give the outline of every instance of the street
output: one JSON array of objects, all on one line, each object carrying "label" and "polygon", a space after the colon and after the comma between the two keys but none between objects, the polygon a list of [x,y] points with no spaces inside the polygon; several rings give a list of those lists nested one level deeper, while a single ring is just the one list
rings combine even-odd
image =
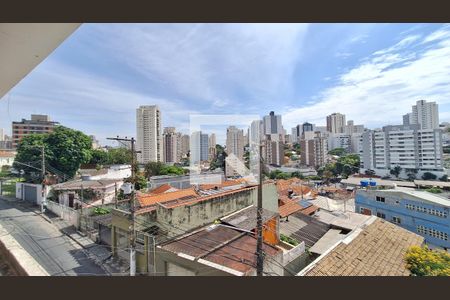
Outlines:
[{"label": "street", "polygon": [[95,264],[94,261],[87,257],[83,249],[77,244],[61,232],[53,225],[34,213],[30,208],[20,206],[18,202],[10,202],[0,197],[0,222],[26,251],[52,276],[89,276],[107,275],[104,270]]}]

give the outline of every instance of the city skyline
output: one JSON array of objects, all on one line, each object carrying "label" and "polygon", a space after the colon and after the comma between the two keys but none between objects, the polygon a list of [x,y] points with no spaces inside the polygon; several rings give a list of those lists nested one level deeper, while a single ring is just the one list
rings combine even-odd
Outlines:
[{"label": "city skyline", "polygon": [[[421,99],[439,103],[441,122],[449,121],[450,114],[450,87],[446,84],[450,69],[450,26],[434,24],[234,24],[125,24],[119,25],[85,24],[0,101],[1,125],[10,136],[10,124],[32,114],[47,114],[63,125],[94,135],[105,145],[105,137],[120,135],[136,136],[134,110],[141,105],[158,105],[163,113],[163,127],[173,126],[183,133],[188,133],[189,114],[229,114],[245,112],[258,114],[262,117],[272,110],[282,116],[284,129],[289,133],[291,128],[304,122],[325,125],[325,117],[334,112],[341,112],[350,120],[370,128],[401,124],[403,115],[409,111],[412,104]],[[337,44],[327,50],[313,35],[327,37],[327,42]],[[340,42],[330,38],[330,34],[339,35]],[[225,143],[217,131],[217,142]],[[150,45],[153,40],[161,49]],[[254,53],[255,47],[264,51]],[[140,57],[142,64],[136,65]],[[223,61],[217,66],[217,59]]]}]

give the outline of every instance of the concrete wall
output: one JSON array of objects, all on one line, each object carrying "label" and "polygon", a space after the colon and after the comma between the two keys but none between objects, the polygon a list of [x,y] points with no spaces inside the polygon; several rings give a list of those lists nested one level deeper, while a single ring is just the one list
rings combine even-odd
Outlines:
[{"label": "concrete wall", "polygon": [[80,215],[78,210],[75,210],[67,206],[51,201],[47,201],[47,209],[66,221],[70,224],[78,228],[80,220]]},{"label": "concrete wall", "polygon": [[51,188],[47,187],[46,190],[44,197],[42,194],[42,186],[41,184],[37,184],[27,183],[17,182],[16,185],[16,198],[23,200],[24,200],[24,186],[27,186],[36,188],[36,196],[37,200],[35,204],[40,205],[43,200],[48,196],[50,189]]},{"label": "concrete wall", "polygon": [[161,205],[158,205],[157,210],[157,223],[168,232],[168,236],[171,237],[179,235],[188,230],[208,224],[219,218],[243,208],[254,204],[254,197],[255,189],[248,189],[243,191],[238,192],[221,197],[219,197],[195,203],[190,205],[186,205],[172,208],[167,208]]}]

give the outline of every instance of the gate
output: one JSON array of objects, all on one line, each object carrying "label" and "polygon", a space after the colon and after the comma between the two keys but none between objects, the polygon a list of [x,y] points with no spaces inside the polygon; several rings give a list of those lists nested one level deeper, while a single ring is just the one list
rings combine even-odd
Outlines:
[{"label": "gate", "polygon": [[33,186],[25,185],[23,185],[24,193],[24,200],[37,204],[37,188]]}]

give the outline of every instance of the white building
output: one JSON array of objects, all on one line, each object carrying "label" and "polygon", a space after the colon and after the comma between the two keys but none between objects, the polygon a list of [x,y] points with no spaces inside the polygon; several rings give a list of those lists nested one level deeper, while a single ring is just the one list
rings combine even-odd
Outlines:
[{"label": "white building", "polygon": [[389,175],[389,170],[399,165],[405,173],[401,176],[406,176],[407,170],[416,169],[419,171],[419,176],[425,172],[430,172],[442,177],[444,171],[442,157],[442,132],[438,129],[429,129],[421,130],[419,124],[407,126],[403,125],[389,126],[385,126],[380,130],[363,132],[363,149],[361,163],[362,168],[375,170],[378,175]]},{"label": "white building", "polygon": [[137,154],[138,162],[144,164],[148,162],[163,161],[162,148],[162,129],[161,113],[157,105],[152,105],[150,106],[140,106],[136,111],[136,149],[141,152]]},{"label": "white building", "polygon": [[364,125],[354,125],[354,121],[350,120],[348,122],[347,120],[347,125],[343,126],[342,131],[342,132],[346,134],[351,135],[355,133],[362,133],[364,130]]},{"label": "white building", "polygon": [[416,102],[416,105],[412,106],[411,124],[419,124],[421,129],[435,129],[439,128],[439,123],[438,104],[435,102],[428,102],[425,100],[420,100]]},{"label": "white building", "polygon": [[342,148],[349,152],[351,151],[351,136],[350,134],[340,133],[330,133],[328,136],[328,151],[338,148]]},{"label": "white building", "polygon": [[204,134],[200,131],[195,131],[197,132],[193,132],[190,138],[190,152],[191,164],[198,164],[201,162],[207,161],[208,159],[208,153],[209,145],[208,147],[209,141],[208,142],[209,139],[208,134]]},{"label": "white building", "polygon": [[264,129],[264,134],[283,134],[282,122],[281,115],[276,115],[272,110],[269,115],[263,117]]},{"label": "white building", "polygon": [[346,124],[346,119],[345,115],[338,113],[334,113],[330,115],[329,114],[326,118],[327,124],[327,130],[332,133],[341,133],[343,132],[343,128]]}]

